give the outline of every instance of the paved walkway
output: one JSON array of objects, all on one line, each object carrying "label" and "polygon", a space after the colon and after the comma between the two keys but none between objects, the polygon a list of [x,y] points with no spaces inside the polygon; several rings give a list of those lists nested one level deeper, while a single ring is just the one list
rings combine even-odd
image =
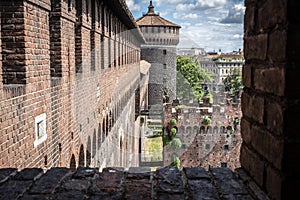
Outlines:
[{"label": "paved walkway", "polygon": [[6,200],[15,199],[24,199],[28,200],[37,199],[63,199],[61,200],[71,199],[75,200],[79,199],[104,200],[108,199],[115,200],[119,199],[138,200],[158,199],[167,200],[182,200],[186,199],[205,200],[223,199],[234,200],[268,199],[242,170],[237,170],[237,173],[233,173],[229,168],[213,168],[206,172],[204,168],[184,168],[181,172],[176,168],[166,167],[158,169],[156,172],[150,172],[148,168],[130,168],[129,171],[125,171],[121,168],[106,168],[100,174],[96,168],[79,168],[75,173],[66,168],[53,168],[44,173],[42,169],[35,168],[18,171],[15,169],[0,169],[0,199]]}]

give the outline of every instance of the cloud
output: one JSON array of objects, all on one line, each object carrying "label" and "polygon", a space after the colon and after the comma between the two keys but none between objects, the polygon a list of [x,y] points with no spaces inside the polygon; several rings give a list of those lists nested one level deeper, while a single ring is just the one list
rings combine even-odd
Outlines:
[{"label": "cloud", "polygon": [[176,12],[174,13],[173,14],[173,18],[176,19],[198,19],[198,15],[194,13],[185,14],[183,13],[180,14]]},{"label": "cloud", "polygon": [[232,7],[230,8],[227,16],[221,20],[220,19],[220,23],[228,24],[237,23],[243,23],[244,18],[245,8],[243,4],[241,2],[240,4],[236,4]]},{"label": "cloud", "polygon": [[196,7],[198,9],[206,9],[220,7],[225,5],[227,1],[225,0],[197,0]]},{"label": "cloud", "polygon": [[[196,2],[188,4],[181,3],[176,6],[176,10],[179,11],[197,10],[204,10],[214,8],[218,8],[224,6],[226,4],[227,0],[197,0]],[[172,1],[181,1],[179,0],[169,0]]]},{"label": "cloud", "polygon": [[126,0],[127,5],[131,11],[139,11],[141,9],[140,5],[136,4],[135,4],[134,0]]},{"label": "cloud", "polygon": [[176,11],[188,11],[194,9],[195,9],[195,5],[193,4],[178,4],[176,7]]},{"label": "cloud", "polygon": [[168,4],[177,4],[185,2],[185,0],[168,0]]}]

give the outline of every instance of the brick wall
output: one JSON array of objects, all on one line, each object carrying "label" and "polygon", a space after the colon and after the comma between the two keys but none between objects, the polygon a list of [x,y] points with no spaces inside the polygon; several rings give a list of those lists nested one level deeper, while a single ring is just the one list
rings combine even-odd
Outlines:
[{"label": "brick wall", "polygon": [[244,142],[241,149],[241,164],[261,187],[267,192],[272,199],[287,199],[297,194],[296,185],[299,185],[299,170],[296,170],[296,162],[299,158],[299,127],[296,125],[299,118],[299,70],[297,67],[299,60],[299,40],[299,18],[296,13],[299,11],[300,6],[298,2],[294,1],[277,1],[273,0],[263,1],[248,0],[244,2],[246,6],[245,23],[245,53],[246,63],[244,67],[243,80],[245,84],[245,90],[242,99],[242,108],[244,116],[242,122],[242,135]]},{"label": "brick wall", "polygon": [[[1,105],[0,114],[0,166],[21,168],[30,167],[41,167],[45,168],[61,166],[72,167],[80,165],[88,165],[97,167],[114,166],[137,166],[137,159],[132,156],[133,150],[137,152],[135,130],[135,91],[139,84],[139,59],[114,67],[109,68],[109,62],[114,62],[115,57],[109,58],[108,46],[102,47],[101,37],[114,41],[112,32],[102,20],[106,13],[100,14],[99,6],[94,6],[92,1],[65,1],[61,0],[49,1],[24,1],[1,1],[0,6],[2,12],[1,19],[1,29],[18,27],[22,30],[14,33],[21,35],[19,40],[11,42],[8,32],[1,31],[1,42],[6,49],[2,49],[1,53],[6,62],[2,62],[1,71],[6,69],[5,73],[1,73],[0,101]],[[39,145],[34,146],[35,138],[35,118],[42,113],[46,114],[47,139]],[[20,72],[13,72],[16,76],[16,82],[6,82],[9,73],[6,73],[11,60],[20,60]],[[124,39],[125,35],[118,41],[125,47],[130,46],[132,50],[140,52],[137,38]],[[101,2],[101,7],[110,12],[111,16],[116,16],[114,8]],[[127,30],[129,25],[119,19],[118,22],[123,32]],[[13,14],[20,16],[20,20],[9,20]],[[120,139],[124,145],[120,151],[115,151],[120,148]],[[22,52],[24,56],[19,56],[15,51]],[[101,67],[101,61],[105,58],[106,62]],[[116,51],[112,45],[111,52]],[[123,158],[119,158],[122,152]],[[10,9],[5,8],[10,5]],[[129,53],[124,51],[125,55]]]}]

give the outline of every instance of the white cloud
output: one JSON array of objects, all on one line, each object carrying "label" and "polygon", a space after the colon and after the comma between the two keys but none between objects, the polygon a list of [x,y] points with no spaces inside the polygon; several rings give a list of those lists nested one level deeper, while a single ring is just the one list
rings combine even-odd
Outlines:
[{"label": "white cloud", "polygon": [[176,4],[183,3],[186,1],[184,0],[168,0],[168,3],[171,4]]},{"label": "white cloud", "polygon": [[183,13],[179,13],[175,12],[174,14],[173,12],[173,18],[176,19],[198,19],[198,15],[194,13],[185,14]]},{"label": "white cloud", "polygon": [[211,8],[220,7],[225,5],[227,1],[225,0],[198,0],[196,4],[196,8],[199,9],[206,9]]},{"label": "white cloud", "polygon": [[222,23],[229,23],[227,24],[236,23],[243,23],[244,16],[245,10],[245,8],[243,4],[241,2],[240,4],[236,4],[234,5],[230,8],[227,16],[221,20],[219,21]]},{"label": "white cloud", "polygon": [[191,10],[195,8],[195,5],[193,4],[178,4],[176,7],[176,11],[187,11]]},{"label": "white cloud", "polygon": [[134,0],[126,0],[126,3],[130,10],[133,11],[139,11],[141,9],[140,5],[136,4],[135,4]]}]

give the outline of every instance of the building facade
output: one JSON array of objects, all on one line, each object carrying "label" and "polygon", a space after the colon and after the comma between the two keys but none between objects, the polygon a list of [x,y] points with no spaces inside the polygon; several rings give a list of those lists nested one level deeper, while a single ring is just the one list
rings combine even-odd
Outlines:
[{"label": "building facade", "polygon": [[180,26],[177,25],[159,16],[159,14],[155,13],[154,8],[151,0],[147,13],[137,20],[137,23],[140,28],[143,35],[146,41],[146,43],[142,45],[141,50],[141,59],[151,63],[149,85],[149,105],[155,105],[157,104],[162,105],[163,101],[163,96],[168,96],[169,99],[172,100],[176,98],[176,47],[179,42],[179,32]]},{"label": "building facade", "polygon": [[[147,88],[140,89],[141,80],[146,85],[148,72],[144,68],[142,80],[140,70],[140,45],[144,40],[133,17],[124,1],[114,0],[110,1],[90,0],[12,0],[8,1],[4,0],[0,2],[1,21],[0,54],[0,166],[17,168],[36,167],[46,168],[67,166],[73,168],[80,166],[92,166],[101,168],[107,166],[121,166],[125,167],[138,165],[138,132],[135,128],[139,103],[148,103],[143,99],[147,94]],[[130,30],[135,30],[134,35]]]}]

